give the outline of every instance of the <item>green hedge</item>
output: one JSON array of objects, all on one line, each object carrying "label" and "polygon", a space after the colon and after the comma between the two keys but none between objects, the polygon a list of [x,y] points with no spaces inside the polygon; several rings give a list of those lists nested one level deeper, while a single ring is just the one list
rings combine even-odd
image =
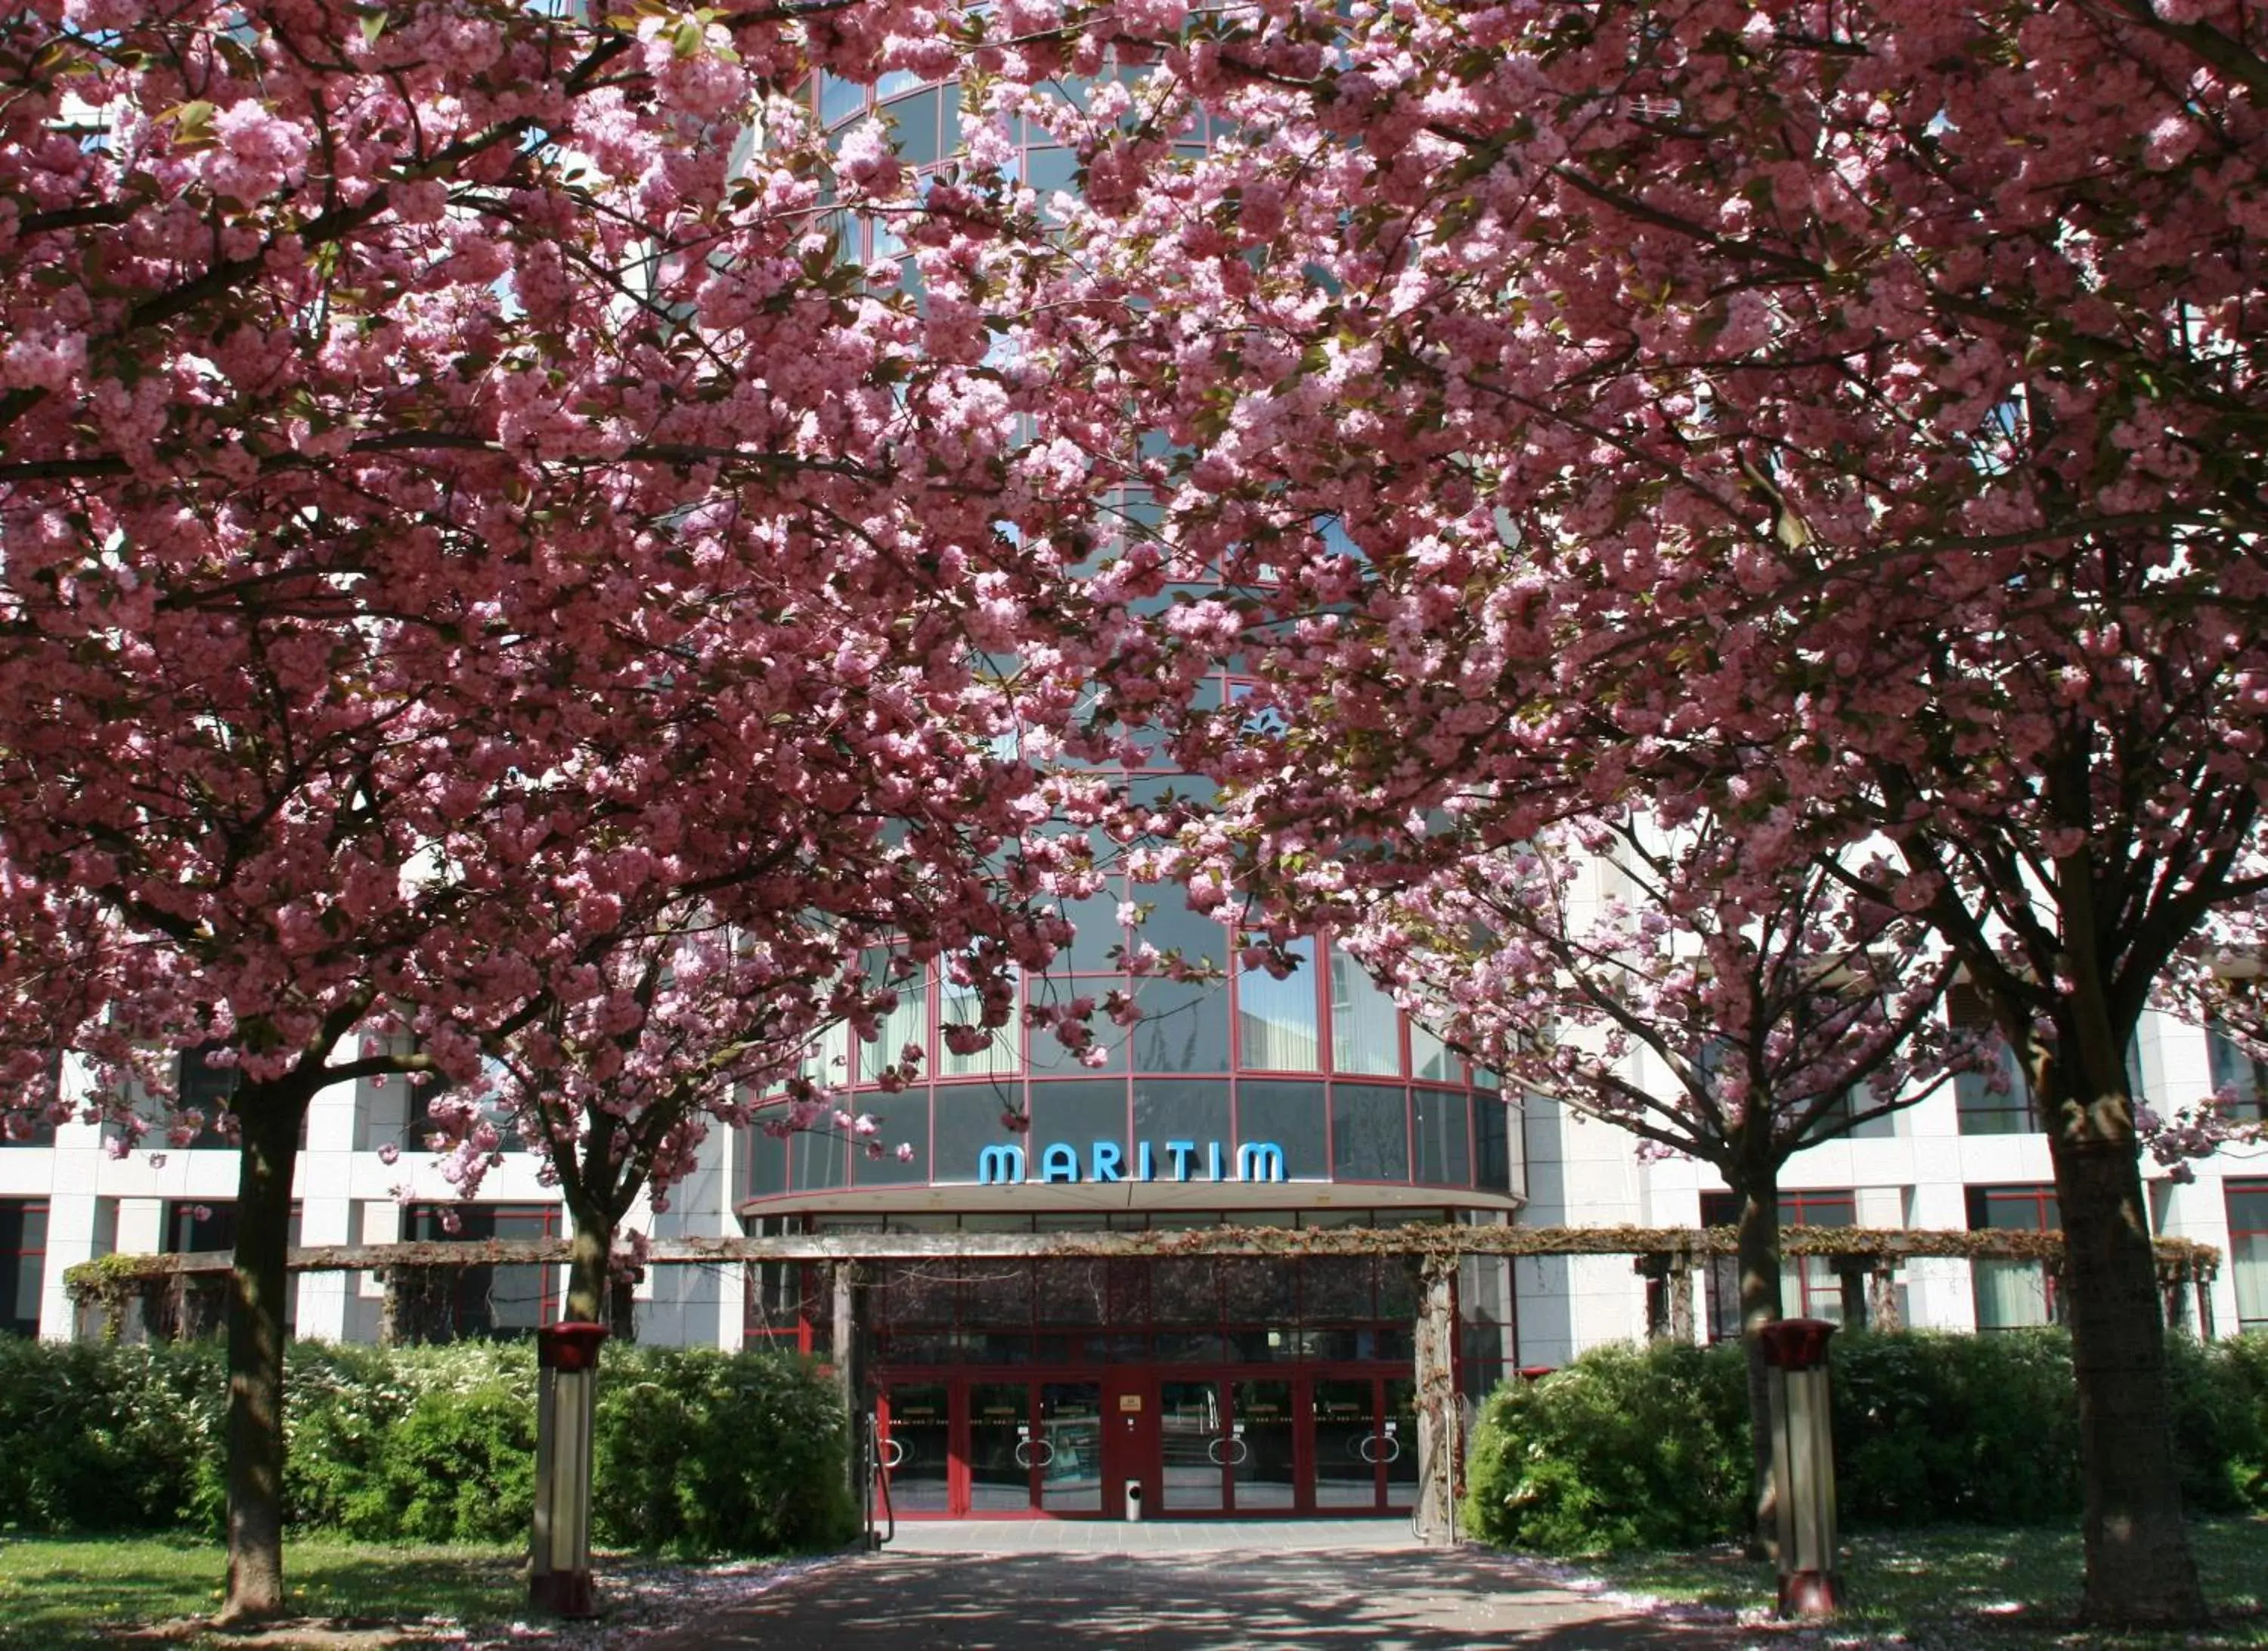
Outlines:
[{"label": "green hedge", "polygon": [[[1739,1536],[1749,1508],[1749,1458],[1743,1359],[1739,1347],[1603,1346],[1543,1380],[1502,1388],[1485,1404],[1469,1459],[1467,1524],[1477,1536],[1506,1545],[1558,1554],[1693,1545]],[[1890,1527],[1954,1521],[2000,1524],[2065,1522],[2080,1513],[2076,1407],[2067,1335],[2042,1330],[1984,1336],[1906,1333],[1837,1338],[1832,1385],[1839,1514],[1852,1526]],[[2169,1341],[2176,1441],[2189,1507],[2196,1512],[2268,1511],[2268,1336],[2200,1345],[2182,1337]]]},{"label": "green hedge", "polygon": [[[853,1533],[856,1515],[844,1484],[844,1422],[832,1388],[800,1360],[778,1355],[616,1346],[604,1354],[594,1433],[593,1538],[603,1545],[693,1555],[765,1553],[835,1546]],[[526,1536],[533,1500],[535,1369],[531,1346],[487,1344],[393,1349],[298,1342],[288,1351],[287,1516],[297,1529],[333,1530],[371,1541],[512,1541]],[[153,1346],[39,1343],[0,1336],[0,1529],[61,1533],[219,1527],[225,1498],[220,1446],[225,1380],[216,1343]]]}]

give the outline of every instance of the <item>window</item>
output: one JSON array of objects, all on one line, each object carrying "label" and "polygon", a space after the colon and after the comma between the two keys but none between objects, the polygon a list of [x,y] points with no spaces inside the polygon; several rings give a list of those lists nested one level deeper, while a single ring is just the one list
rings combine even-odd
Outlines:
[{"label": "window", "polygon": [[177,1058],[177,1106],[181,1112],[195,1109],[203,1115],[203,1126],[188,1146],[195,1149],[225,1148],[231,1145],[219,1129],[220,1116],[228,1109],[240,1075],[236,1067],[211,1065],[208,1057],[225,1051],[228,1045],[216,1042],[180,1051]]},{"label": "window", "polygon": [[[410,1149],[423,1151],[433,1131],[431,1121],[433,1105],[450,1095],[455,1087],[437,1073],[423,1082],[411,1082],[408,1091],[409,1122],[405,1133]],[[498,1138],[496,1150],[505,1153],[524,1151],[526,1147],[518,1131],[513,1107],[500,1097],[505,1092],[500,1084],[491,1087],[492,1098],[481,1105],[481,1119],[495,1127]],[[491,1068],[492,1075],[501,1075],[501,1068]]]},{"label": "window", "polygon": [[[1994,1330],[2043,1325],[2062,1321],[2062,1303],[2044,1262],[1979,1259],[1971,1262],[1977,1330]],[[2059,1231],[2059,1210],[2051,1184],[1967,1188],[1968,1224],[1970,1231]]]},{"label": "window", "polygon": [[[163,1252],[169,1254],[199,1254],[232,1250],[235,1245],[237,1205],[232,1200],[171,1201],[165,1207]],[[225,1307],[225,1275],[204,1275],[213,1285],[202,1293],[189,1317],[167,1328],[170,1338],[183,1339],[219,1332]],[[298,1274],[287,1274],[284,1301],[284,1320],[287,1335],[295,1331],[299,1294]],[[295,1203],[290,1212],[286,1243],[296,1248],[301,1242],[299,1206]]]},{"label": "window", "polygon": [[[1818,1318],[1838,1323],[1845,1323],[1845,1302],[1841,1278],[1830,1257],[1785,1257],[1781,1271],[1782,1311],[1786,1316]],[[1854,1194],[1846,1190],[1782,1192],[1778,1201],[1779,1227],[1846,1227],[1856,1225]],[[1740,1335],[1741,1324],[1737,1261],[1732,1257],[1717,1257],[1711,1260],[1706,1279],[1711,1339],[1726,1341]],[[1705,1227],[1737,1226],[1741,1199],[1730,1191],[1702,1194],[1700,1220]]]},{"label": "window", "polygon": [[[946,1024],[976,1028],[981,1024],[983,1007],[981,993],[973,986],[954,982],[949,969],[940,969],[940,1032],[925,1070],[939,1079],[986,1078],[1015,1073],[1019,1067],[1018,1029],[1013,1019],[1006,1027],[990,1028],[988,1043],[970,1055],[957,1054],[945,1045],[941,1028]],[[814,1080],[823,1084],[832,1080],[816,1075]],[[1113,943],[1116,943],[1116,931],[1112,932]]]},{"label": "window", "polygon": [[1409,1093],[1400,1087],[1342,1084],[1331,1087],[1332,1179],[1339,1181],[1410,1182]]},{"label": "window", "polygon": [[2226,1188],[2230,1233],[2231,1267],[2241,1331],[2268,1330],[2268,1181],[2228,1182]]},{"label": "window", "polygon": [[[528,1336],[557,1316],[557,1268],[549,1264],[475,1265],[438,1271],[413,1316],[416,1338],[438,1341],[477,1338],[505,1339]],[[403,1213],[403,1237],[408,1242],[440,1242],[549,1238],[560,1235],[563,1212],[555,1205],[416,1205]],[[456,1215],[458,1231],[446,1230],[446,1215]]]},{"label": "window", "polygon": [[1398,1010],[1390,996],[1381,989],[1354,958],[1334,945],[1329,953],[1332,1062],[1334,1071],[1344,1073],[1396,1075],[1401,1072]]},{"label": "window", "polygon": [[38,1335],[43,1288],[48,1207],[45,1201],[0,1200],[0,1333],[11,1332],[30,1338]]},{"label": "window", "polygon": [[2228,1095],[2228,1117],[2238,1121],[2268,1121],[2268,1061],[2250,1054],[2223,1027],[2217,1024],[2208,1028],[2208,1047],[2211,1082],[2215,1092]]},{"label": "window", "polygon": [[1956,1073],[1954,1085],[1960,1133],[1969,1135],[2038,1132],[2041,1125],[2027,1080],[2019,1066],[2014,1051],[1998,1034],[1981,993],[1966,983],[1955,983],[1947,993],[1948,1021],[1954,1029],[1984,1032],[1999,1071],[1971,1070]]},{"label": "window", "polygon": [[902,977],[892,978],[888,954],[869,953],[865,962],[871,979],[894,991],[898,999],[894,1007],[879,1018],[877,1039],[873,1042],[852,1041],[861,1081],[872,1082],[882,1068],[898,1065],[908,1045],[919,1045],[924,1053],[920,1072],[926,1076],[936,1070],[932,1064],[938,1050],[928,1025],[928,972],[921,968]]},{"label": "window", "polygon": [[1240,1065],[1246,1071],[1315,1072],[1321,1068],[1314,940],[1302,937],[1288,948],[1300,958],[1300,967],[1280,981],[1263,969],[1241,969],[1236,977]]}]

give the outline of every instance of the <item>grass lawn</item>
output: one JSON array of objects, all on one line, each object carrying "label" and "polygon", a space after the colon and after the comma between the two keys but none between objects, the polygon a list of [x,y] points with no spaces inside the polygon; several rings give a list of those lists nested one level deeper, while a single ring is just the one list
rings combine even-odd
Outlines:
[{"label": "grass lawn", "polygon": [[[83,1539],[0,1538],[0,1651],[75,1651],[121,1644],[121,1629],[205,1616],[219,1604],[225,1558],[217,1543],[171,1537]],[[286,1575],[293,1603],[301,1615],[357,1625],[441,1627],[444,1619],[471,1628],[504,1623],[525,1614],[524,1547],[386,1547],[310,1538],[287,1546]],[[202,1635],[185,1625],[180,1643],[227,1645],[226,1637]]]},{"label": "grass lawn", "polygon": [[[2079,1631],[2075,1626],[2081,1554],[2076,1532],[1940,1527],[1910,1532],[1858,1535],[1845,1541],[1845,1614],[1828,1638],[1861,1644],[1889,1640],[1922,1647],[1991,1647],[1999,1651],[2042,1651],[2048,1647],[2232,1648],[2268,1647],[2268,1519],[2196,1521],[2191,1529],[2208,1598],[2221,1618],[2212,1630],[2198,1633],[2121,1636]],[[1773,1603],[1771,1572],[1728,1548],[1581,1562],[1577,1568],[1619,1590],[1740,1612],[1767,1612]]]}]

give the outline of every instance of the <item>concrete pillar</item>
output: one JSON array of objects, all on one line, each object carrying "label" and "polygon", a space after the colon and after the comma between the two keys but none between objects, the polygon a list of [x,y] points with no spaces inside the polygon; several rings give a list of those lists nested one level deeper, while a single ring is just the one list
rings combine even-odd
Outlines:
[{"label": "concrete pillar", "polygon": [[828,1270],[831,1290],[830,1335],[834,1375],[845,1420],[846,1467],[850,1491],[855,1502],[863,1502],[865,1456],[857,1317],[858,1267],[850,1263],[836,1263]]},{"label": "concrete pillar", "polygon": [[1415,1336],[1415,1383],[1419,1470],[1415,1523],[1419,1538],[1429,1544],[1447,1544],[1456,1541],[1454,1493],[1462,1443],[1454,1371],[1456,1322],[1454,1295],[1457,1260],[1452,1256],[1426,1255],[1422,1262],[1420,1301]]},{"label": "concrete pillar", "polygon": [[1683,1345],[1692,1345],[1696,1339],[1695,1264],[1689,1257],[1680,1256],[1672,1258],[1665,1282],[1668,1295],[1668,1333],[1671,1340]]}]

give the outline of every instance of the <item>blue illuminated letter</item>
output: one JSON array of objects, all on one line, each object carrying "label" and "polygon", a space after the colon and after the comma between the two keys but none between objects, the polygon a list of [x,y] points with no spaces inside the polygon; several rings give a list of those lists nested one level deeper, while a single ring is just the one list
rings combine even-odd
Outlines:
[{"label": "blue illuminated letter", "polygon": [[1123,1181],[1123,1149],[1120,1143],[1113,1141],[1101,1140],[1094,1142],[1091,1153],[1089,1179],[1097,1183]]},{"label": "blue illuminated letter", "polygon": [[977,1179],[980,1185],[1020,1183],[1026,1180],[1026,1157],[1022,1147],[1012,1145],[989,1145],[981,1148],[978,1155]]},{"label": "blue illuminated letter", "polygon": [[1075,1149],[1067,1143],[1054,1143],[1046,1147],[1042,1154],[1041,1175],[1042,1183],[1069,1182],[1077,1183],[1079,1179],[1079,1165]]},{"label": "blue illuminated letter", "polygon": [[1240,1181],[1280,1183],[1285,1180],[1285,1161],[1282,1148],[1275,1143],[1250,1142],[1241,1145],[1237,1151],[1237,1176]]},{"label": "blue illuminated letter", "polygon": [[1166,1151],[1172,1162],[1174,1181],[1186,1183],[1190,1177],[1190,1162],[1195,1153],[1195,1143],[1185,1140],[1170,1140],[1164,1144]]},{"label": "blue illuminated letter", "polygon": [[1138,1151],[1138,1160],[1137,1178],[1143,1182],[1151,1182],[1156,1179],[1156,1168],[1152,1144],[1145,1141],[1139,1144]]}]

